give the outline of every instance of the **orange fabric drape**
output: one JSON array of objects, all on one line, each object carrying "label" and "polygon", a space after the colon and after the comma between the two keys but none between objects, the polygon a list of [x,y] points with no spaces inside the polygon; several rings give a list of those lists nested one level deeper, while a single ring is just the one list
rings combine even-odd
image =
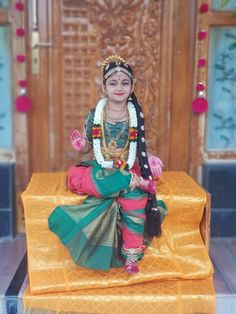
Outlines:
[{"label": "orange fabric drape", "polygon": [[[155,307],[164,306],[176,309],[168,313],[190,313],[185,309],[199,309],[193,312],[214,313],[214,290],[212,280],[213,268],[199,231],[199,226],[206,201],[206,196],[204,190],[196,184],[192,178],[183,172],[165,172],[158,182],[158,198],[164,200],[169,210],[168,215],[163,224],[163,236],[153,240],[150,247],[146,250],[144,258],[139,262],[140,273],[130,276],[121,269],[112,269],[107,272],[91,270],[74,265],[67,251],[55,235],[48,230],[47,223],[47,218],[55,207],[60,204],[80,204],[86,196],[78,196],[66,190],[65,183],[66,173],[54,173],[34,174],[28,187],[22,197],[25,211],[28,257],[29,277],[30,285],[24,296],[25,308],[31,308],[44,309],[45,304],[51,304],[49,309],[64,312],[71,302],[77,305],[80,312],[89,313],[106,313],[105,308],[111,313],[121,313],[122,303],[135,309],[134,313],[143,313],[143,306],[150,306],[150,313]],[[204,305],[208,306],[208,312],[204,310]],[[106,306],[102,312],[102,306],[105,302]],[[67,311],[73,311],[72,307],[68,307]],[[123,309],[123,312],[133,313]],[[94,311],[96,305],[98,310]]]}]

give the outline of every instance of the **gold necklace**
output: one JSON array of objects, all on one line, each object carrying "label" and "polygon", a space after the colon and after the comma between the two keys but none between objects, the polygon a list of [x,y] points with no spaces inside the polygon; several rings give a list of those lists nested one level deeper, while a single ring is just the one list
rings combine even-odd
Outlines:
[{"label": "gold necklace", "polygon": [[128,153],[129,139],[127,136],[127,140],[126,143],[124,147],[121,151],[117,152],[113,151],[110,151],[107,146],[105,138],[104,126],[103,119],[103,114],[102,117],[101,125],[102,131],[102,146],[101,150],[105,160],[111,160],[115,158],[118,158],[123,161],[126,161],[127,159]]},{"label": "gold necklace", "polygon": [[109,110],[108,112],[107,107],[104,111],[105,115],[105,119],[110,122],[114,123],[124,121],[128,119],[128,111],[126,106],[125,109],[121,114],[119,117],[115,117],[109,113]]},{"label": "gold necklace", "polygon": [[124,132],[128,123],[128,119],[126,122],[119,133],[118,134],[115,138],[111,136],[110,131],[108,124],[108,123],[105,119],[104,123],[105,121],[105,127],[107,131],[108,135],[108,137],[109,141],[107,145],[109,150],[112,151],[116,150],[118,146],[117,147],[117,142],[121,136]]}]

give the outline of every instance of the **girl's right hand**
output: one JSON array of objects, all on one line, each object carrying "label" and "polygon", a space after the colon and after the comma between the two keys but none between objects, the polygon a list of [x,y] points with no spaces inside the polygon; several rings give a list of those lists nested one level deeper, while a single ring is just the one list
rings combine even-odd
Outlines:
[{"label": "girl's right hand", "polygon": [[75,129],[71,132],[70,137],[70,141],[72,145],[75,150],[80,151],[84,148],[85,144],[85,139],[84,135],[83,135],[76,129]]}]

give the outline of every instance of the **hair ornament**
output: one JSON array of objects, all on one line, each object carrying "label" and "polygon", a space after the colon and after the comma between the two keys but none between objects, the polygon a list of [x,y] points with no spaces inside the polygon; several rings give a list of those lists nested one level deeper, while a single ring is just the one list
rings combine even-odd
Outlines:
[{"label": "hair ornament", "polygon": [[107,66],[109,67],[109,64],[113,62],[117,62],[117,66],[120,63],[124,63],[124,64],[126,63],[124,59],[121,57],[117,55],[112,55],[108,57],[104,60],[104,61],[102,65],[102,73]]},{"label": "hair ornament", "polygon": [[122,72],[126,74],[132,81],[134,77],[133,72],[131,68],[125,61],[123,58],[117,55],[111,55],[103,62],[102,71],[103,79],[106,80],[113,74],[118,72]]}]

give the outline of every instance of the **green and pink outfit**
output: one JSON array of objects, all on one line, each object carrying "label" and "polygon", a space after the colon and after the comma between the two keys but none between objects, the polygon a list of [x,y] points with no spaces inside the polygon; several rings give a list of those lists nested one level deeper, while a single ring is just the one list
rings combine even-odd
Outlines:
[{"label": "green and pink outfit", "polygon": [[[57,235],[70,252],[75,264],[94,269],[107,270],[112,267],[119,267],[124,265],[125,260],[134,263],[143,257],[144,239],[149,241],[154,236],[160,236],[160,224],[164,218],[166,211],[165,204],[161,201],[157,201],[155,196],[132,185],[132,179],[135,175],[144,177],[145,179],[152,180],[150,169],[148,165],[145,142],[143,114],[134,95],[132,102],[128,101],[127,106],[129,113],[128,123],[124,121],[113,123],[109,123],[103,120],[103,114],[107,99],[101,99],[97,105],[96,110],[92,110],[88,116],[86,124],[86,140],[90,142],[93,148],[95,159],[84,162],[75,167],[71,167],[68,172],[67,183],[68,189],[77,194],[87,194],[88,196],[82,205],[57,206],[49,218],[49,229]],[[117,62],[113,62],[104,68],[104,77],[111,74],[113,70],[118,71],[122,68],[126,74],[131,71],[128,65]],[[108,143],[114,143],[125,152],[121,158],[109,158]]]}]

